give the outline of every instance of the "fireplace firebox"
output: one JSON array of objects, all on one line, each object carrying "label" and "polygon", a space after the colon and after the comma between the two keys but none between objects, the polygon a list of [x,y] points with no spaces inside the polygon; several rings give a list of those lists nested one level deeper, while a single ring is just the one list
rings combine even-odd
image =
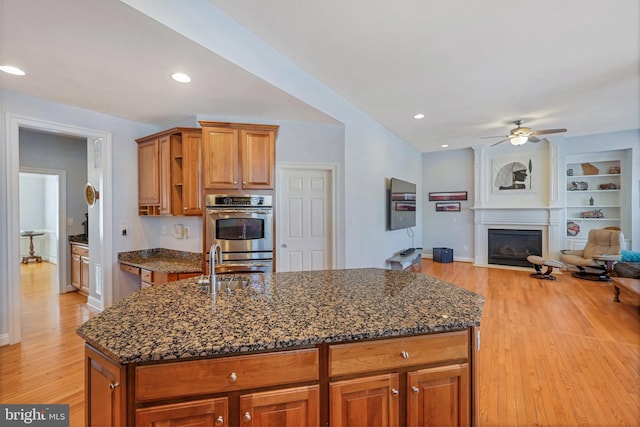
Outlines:
[{"label": "fireplace firebox", "polygon": [[498,229],[488,229],[488,263],[500,265],[513,266],[530,267],[531,265],[527,260],[528,255],[542,255],[542,231],[538,230]]}]

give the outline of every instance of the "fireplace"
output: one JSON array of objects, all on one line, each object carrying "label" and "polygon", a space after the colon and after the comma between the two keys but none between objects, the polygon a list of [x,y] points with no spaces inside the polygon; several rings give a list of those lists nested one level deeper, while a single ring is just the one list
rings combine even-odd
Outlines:
[{"label": "fireplace", "polygon": [[492,264],[512,266],[530,267],[530,263],[526,260],[529,255],[542,255],[542,231],[538,230],[512,229],[496,229],[488,228],[488,263]]}]

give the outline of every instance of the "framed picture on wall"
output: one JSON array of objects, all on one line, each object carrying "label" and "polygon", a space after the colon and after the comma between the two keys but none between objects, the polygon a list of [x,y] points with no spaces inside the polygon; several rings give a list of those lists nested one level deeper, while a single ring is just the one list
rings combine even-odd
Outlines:
[{"label": "framed picture on wall", "polygon": [[444,202],[442,203],[436,203],[436,207],[435,208],[436,212],[460,212],[461,210],[461,203],[459,202]]},{"label": "framed picture on wall", "polygon": [[446,201],[463,200],[467,200],[467,191],[456,191],[454,192],[429,192],[429,201]]}]

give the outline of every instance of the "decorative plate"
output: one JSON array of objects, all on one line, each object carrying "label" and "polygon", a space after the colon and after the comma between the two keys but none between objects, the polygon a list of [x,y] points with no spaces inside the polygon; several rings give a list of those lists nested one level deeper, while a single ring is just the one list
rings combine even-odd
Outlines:
[{"label": "decorative plate", "polygon": [[87,183],[85,186],[84,191],[85,199],[89,207],[93,207],[96,203],[96,202],[99,198],[99,193],[91,183]]},{"label": "decorative plate", "polygon": [[577,223],[570,221],[568,222],[567,223],[567,236],[573,237],[578,235],[580,231],[580,227]]}]

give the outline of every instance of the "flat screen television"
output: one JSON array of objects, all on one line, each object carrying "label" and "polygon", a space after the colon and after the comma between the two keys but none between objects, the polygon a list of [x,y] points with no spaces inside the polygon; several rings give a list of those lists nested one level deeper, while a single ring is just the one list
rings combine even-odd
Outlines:
[{"label": "flat screen television", "polygon": [[416,226],[416,184],[405,181],[395,178],[391,178],[389,192],[389,201],[388,205],[389,209],[389,230],[394,230],[412,227]]}]

